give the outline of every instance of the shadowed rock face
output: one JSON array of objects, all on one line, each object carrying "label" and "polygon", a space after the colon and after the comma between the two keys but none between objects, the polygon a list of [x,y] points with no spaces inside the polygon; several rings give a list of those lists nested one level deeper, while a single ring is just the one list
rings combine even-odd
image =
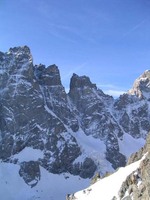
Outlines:
[{"label": "shadowed rock face", "polygon": [[[75,138],[71,135],[71,131],[77,131],[79,127],[78,123],[68,104],[67,96],[61,82],[59,71],[57,65],[52,65],[47,68],[43,65],[33,66],[33,63],[29,48],[25,46],[26,47],[11,48],[8,53],[2,55],[0,80],[2,84],[1,91],[0,110],[1,108],[0,117],[1,138],[0,143],[0,158],[4,160],[21,151],[26,147],[30,147],[42,150],[44,154],[44,158],[40,162],[40,164],[49,170],[58,173],[66,171],[72,166],[72,162],[81,154],[80,149]],[[54,170],[53,166],[59,159],[60,166]],[[53,162],[48,161],[53,157]],[[70,133],[67,129],[71,129]]]},{"label": "shadowed rock face", "polygon": [[150,103],[149,99],[141,99],[134,95],[124,94],[125,95],[121,95],[119,99],[117,99],[114,105],[114,115],[118,118],[119,122],[119,123],[123,129],[124,132],[128,133],[135,138],[139,138],[141,137],[146,138],[147,134],[147,133],[150,129],[150,123],[149,118],[150,116],[149,111]]},{"label": "shadowed rock face", "polygon": [[38,80],[40,84],[40,85],[55,86],[61,85],[60,74],[58,68],[55,64],[53,65],[48,66],[47,68],[43,65],[39,64],[41,65],[35,67],[35,75]]},{"label": "shadowed rock face", "polygon": [[[144,91],[145,98],[140,98],[136,95],[126,94],[115,100],[110,96],[105,94],[92,83],[88,77],[74,74],[71,79],[69,95],[66,93],[61,81],[59,70],[56,65],[51,65],[47,67],[41,64],[37,66],[33,64],[32,56],[29,48],[25,46],[12,48],[6,53],[0,52],[0,142],[0,159],[9,161],[12,156],[20,152],[26,147],[31,147],[34,149],[40,149],[43,153],[43,158],[38,159],[38,164],[53,173],[69,172],[76,175],[86,178],[92,176],[97,168],[93,159],[88,155],[84,156],[84,160],[79,162],[75,162],[78,157],[84,153],[76,140],[76,132],[90,136],[102,141],[106,147],[105,158],[112,164],[113,168],[125,165],[126,157],[120,151],[119,144],[119,140],[123,140],[124,133],[131,134],[134,138],[146,138],[147,132],[150,128],[149,100],[146,96],[147,89],[144,87],[149,87],[149,82],[140,90]],[[28,164],[23,164],[23,166],[28,169]],[[33,168],[38,165],[32,163]]]}]

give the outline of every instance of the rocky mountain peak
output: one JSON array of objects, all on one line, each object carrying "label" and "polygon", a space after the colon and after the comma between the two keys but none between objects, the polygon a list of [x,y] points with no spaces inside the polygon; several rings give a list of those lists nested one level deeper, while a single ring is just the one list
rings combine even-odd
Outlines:
[{"label": "rocky mountain peak", "polygon": [[140,98],[143,99],[141,98],[145,98],[149,100],[150,98],[150,70],[146,70],[141,76],[136,79],[133,85],[132,89],[129,90],[128,94],[135,95]]},{"label": "rocky mountain peak", "polygon": [[70,90],[74,89],[75,88],[84,88],[85,87],[96,88],[96,85],[91,83],[90,78],[86,76],[78,76],[78,75],[74,73],[71,79],[70,86]]},{"label": "rocky mountain peak", "polygon": [[35,75],[37,78],[40,84],[43,85],[43,84],[49,86],[55,86],[62,85],[61,82],[60,73],[58,67],[54,64],[47,67],[44,66],[46,65],[39,64],[41,65],[36,65],[35,68]]},{"label": "rocky mountain peak", "polygon": [[32,82],[34,77],[33,68],[33,62],[32,55],[31,55],[29,47],[25,46],[21,47],[18,47],[10,48],[8,52],[4,53],[0,53],[0,81],[2,88],[7,87],[5,86],[10,84],[8,83],[12,83],[11,87],[12,86],[16,88],[18,88],[18,84],[19,85],[23,84],[25,80]]},{"label": "rocky mountain peak", "polygon": [[19,47],[21,46],[18,47],[10,48],[8,52],[6,53],[7,55],[16,57],[19,61],[24,60],[28,60],[32,62],[33,62],[32,57],[30,50],[31,49],[27,46],[25,46]]},{"label": "rocky mountain peak", "polygon": [[21,52],[30,54],[30,48],[29,47],[25,45],[25,46],[14,47],[9,49],[8,53],[16,53]]}]

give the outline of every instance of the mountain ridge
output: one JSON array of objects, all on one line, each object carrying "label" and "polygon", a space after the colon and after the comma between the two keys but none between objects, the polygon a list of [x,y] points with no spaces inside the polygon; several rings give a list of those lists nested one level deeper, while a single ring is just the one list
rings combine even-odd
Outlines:
[{"label": "mountain ridge", "polygon": [[[131,94],[129,93],[122,95],[116,100],[111,96],[104,94],[102,90],[98,89],[96,85],[91,82],[89,77],[73,74],[70,83],[70,89],[67,95],[61,81],[61,77],[58,67],[54,64],[47,67],[44,64],[34,65],[32,56],[29,48],[25,46],[12,48],[6,53],[0,52],[0,93],[1,97],[0,104],[0,158],[2,162],[13,163],[19,167],[20,174],[24,181],[28,184],[33,181],[33,188],[40,183],[40,167],[42,167],[50,173],[57,174],[67,173],[84,178],[91,178],[98,170],[102,175],[109,171],[113,171],[117,168],[125,165],[129,155],[143,146],[147,133],[150,129],[150,100],[148,95],[149,91],[149,82],[144,83],[144,89],[139,86],[136,90],[144,91],[144,97],[139,96],[138,93]],[[15,156],[21,154],[26,148],[41,151],[43,155],[32,162],[24,160],[20,162]],[[29,169],[32,169],[33,174],[30,174]],[[128,150],[125,149],[128,144]]]}]

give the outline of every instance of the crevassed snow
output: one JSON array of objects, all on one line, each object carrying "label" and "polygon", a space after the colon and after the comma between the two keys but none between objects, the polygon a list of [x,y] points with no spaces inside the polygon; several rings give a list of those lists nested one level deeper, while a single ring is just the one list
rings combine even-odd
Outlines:
[{"label": "crevassed snow", "polygon": [[16,165],[8,163],[0,163],[0,196],[2,200],[38,200],[63,200],[67,199],[65,198],[67,193],[74,193],[74,192],[79,190],[84,187],[87,187],[89,184],[89,179],[82,179],[77,176],[73,176],[69,174],[63,174],[59,175],[51,174],[47,171],[44,168],[40,167],[41,173],[41,178],[37,185],[33,188],[29,187],[19,175],[18,170],[19,172],[19,165]]},{"label": "crevassed snow", "polygon": [[132,153],[137,151],[142,147],[144,146],[145,142],[146,141],[142,138],[136,139],[134,138],[130,135],[125,133],[123,136],[123,139],[122,140],[118,139],[120,152],[121,153],[127,157],[128,158]]},{"label": "crevassed snow", "polygon": [[14,155],[13,157],[14,159],[18,159],[19,162],[22,162],[27,161],[25,162],[32,161],[36,161],[40,158],[43,158],[43,152],[41,150],[30,148],[32,147],[27,147],[25,148],[20,152],[19,153]]},{"label": "crevassed snow", "polygon": [[116,196],[118,200],[119,200],[118,193],[123,181],[125,181],[126,177],[131,174],[134,170],[138,169],[141,162],[145,157],[147,155],[145,154],[142,159],[125,167],[120,168],[118,171],[108,177],[105,178],[100,180],[88,188],[85,189],[74,194],[76,200],[110,200],[115,196]]}]

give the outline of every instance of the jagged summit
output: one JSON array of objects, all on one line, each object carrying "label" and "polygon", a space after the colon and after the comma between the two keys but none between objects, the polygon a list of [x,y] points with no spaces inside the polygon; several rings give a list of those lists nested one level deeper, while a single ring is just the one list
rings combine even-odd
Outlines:
[{"label": "jagged summit", "polygon": [[[21,88],[25,83],[30,82],[32,82],[34,78],[33,65],[33,61],[31,53],[29,47],[25,46],[21,47],[18,47],[10,48],[8,52],[4,53],[0,53],[0,78],[1,88],[8,88],[6,87],[10,85],[8,84],[12,84],[13,87],[16,88],[16,93],[19,88],[18,86],[21,85],[20,90],[21,92]],[[29,83],[28,84],[29,87]]]},{"label": "jagged summit", "polygon": [[17,53],[21,52],[30,54],[30,48],[29,47],[25,45],[26,46],[22,46],[14,47],[9,49],[8,54],[11,53]]},{"label": "jagged summit", "polygon": [[70,89],[79,88],[87,87],[96,88],[96,84],[91,83],[90,78],[86,76],[79,76],[76,74],[74,72],[72,78],[71,76]]},{"label": "jagged summit", "polygon": [[150,70],[146,70],[141,76],[136,79],[133,85],[132,89],[129,90],[128,94],[135,95],[140,98],[145,98],[150,99]]},{"label": "jagged summit", "polygon": [[36,65],[35,68],[35,75],[41,85],[42,84],[49,86],[57,86],[62,85],[61,80],[60,73],[58,67],[54,64],[47,67],[44,66],[46,65],[39,64],[41,65]]},{"label": "jagged summit", "polygon": [[29,47],[25,46],[22,47],[18,47],[10,48],[9,51],[5,53],[1,52],[0,53],[0,68],[2,69],[7,68],[5,69],[9,68],[8,69],[12,67],[13,64],[14,66],[16,58],[17,60],[16,67],[18,63],[18,62],[23,65],[23,63],[28,62],[33,63],[33,61],[31,53]]},{"label": "jagged summit", "polygon": [[33,60],[30,49],[28,46],[22,46],[20,47],[20,46],[18,47],[10,48],[8,52],[7,51],[6,56],[10,56],[8,57],[12,56],[16,57],[20,62],[23,61],[27,60],[27,59],[31,62],[33,62]]}]

